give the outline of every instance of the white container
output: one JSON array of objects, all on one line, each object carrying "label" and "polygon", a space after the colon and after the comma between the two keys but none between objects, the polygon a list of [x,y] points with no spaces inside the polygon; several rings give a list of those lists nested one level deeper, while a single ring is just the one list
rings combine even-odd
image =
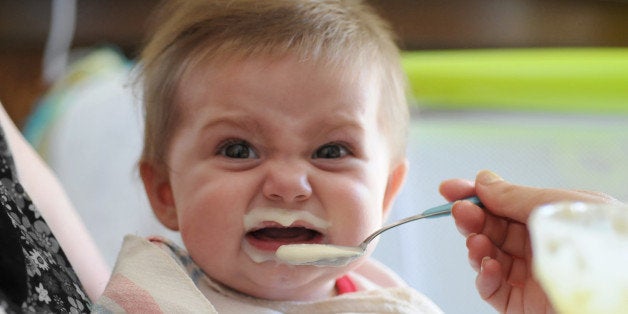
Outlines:
[{"label": "white container", "polygon": [[566,202],[546,205],[535,209],[529,220],[531,241],[532,241],[534,275],[544,288],[556,310],[561,313],[628,313],[628,206],[622,205],[575,203]]}]

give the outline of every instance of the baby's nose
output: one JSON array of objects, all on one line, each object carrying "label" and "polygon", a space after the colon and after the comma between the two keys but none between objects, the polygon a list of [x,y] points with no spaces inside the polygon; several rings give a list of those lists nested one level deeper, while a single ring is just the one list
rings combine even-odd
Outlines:
[{"label": "baby's nose", "polygon": [[266,198],[275,201],[280,201],[288,203],[301,202],[309,199],[312,194],[312,190],[309,180],[308,170],[306,166],[298,162],[277,162],[269,166],[269,169],[264,182],[263,189],[263,193]]}]

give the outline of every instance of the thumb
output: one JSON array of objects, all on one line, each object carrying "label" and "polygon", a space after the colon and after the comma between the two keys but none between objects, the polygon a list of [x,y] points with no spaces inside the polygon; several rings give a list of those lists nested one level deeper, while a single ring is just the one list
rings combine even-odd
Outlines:
[{"label": "thumb", "polygon": [[545,204],[562,201],[577,201],[597,203],[603,203],[618,202],[617,200],[605,194],[596,192],[556,189],[540,188],[511,184],[492,171],[482,170],[477,174],[475,185],[477,194],[486,209],[495,215],[509,218],[524,223],[526,223],[531,212],[534,208]]}]

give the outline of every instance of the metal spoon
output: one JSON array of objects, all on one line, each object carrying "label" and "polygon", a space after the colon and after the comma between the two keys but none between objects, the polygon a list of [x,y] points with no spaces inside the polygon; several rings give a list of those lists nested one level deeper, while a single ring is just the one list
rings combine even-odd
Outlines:
[{"label": "metal spoon", "polygon": [[[383,227],[370,235],[359,246],[345,246],[318,244],[295,244],[283,245],[276,251],[276,255],[279,260],[288,264],[295,265],[334,266],[343,266],[363,255],[371,241],[385,231],[406,223],[424,218],[429,218],[449,215],[454,202],[427,209],[420,214],[408,217]],[[471,202],[479,206],[482,206],[478,197],[471,197],[462,200]]]}]

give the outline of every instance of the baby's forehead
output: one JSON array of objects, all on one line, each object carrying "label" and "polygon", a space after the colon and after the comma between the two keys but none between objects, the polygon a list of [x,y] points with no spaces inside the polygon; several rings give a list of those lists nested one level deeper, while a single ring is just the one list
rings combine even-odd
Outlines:
[{"label": "baby's forehead", "polygon": [[342,60],[322,58],[315,59],[292,53],[273,55],[269,54],[261,55],[232,55],[216,54],[206,55],[201,58],[192,58],[180,77],[178,84],[178,90],[196,81],[209,78],[222,81],[234,76],[246,77],[247,73],[254,75],[261,73],[271,75],[275,72],[280,71],[284,73],[302,73],[306,76],[311,72],[323,73],[329,77],[331,81],[367,86],[372,91],[382,91],[383,83],[380,67],[372,63],[365,64],[352,61],[341,62]]},{"label": "baby's forehead", "polygon": [[[373,99],[377,99],[376,103],[379,109],[383,109],[386,90],[384,82],[383,67],[375,62],[371,63],[364,63],[349,59],[342,59],[311,58],[293,53],[277,54],[247,55],[241,54],[232,55],[216,54],[208,55],[190,63],[185,73],[181,78],[177,88],[180,93],[181,87],[186,87],[207,75],[210,79],[219,80],[226,80],[226,76],[233,75],[229,71],[238,72],[237,75],[256,72],[272,75],[271,71],[287,71],[303,73],[309,71],[321,71],[326,73],[330,80],[345,86],[361,86],[362,89],[366,89],[369,97]],[[384,116],[381,121],[388,123]]]},{"label": "baby's forehead", "polygon": [[206,66],[218,68],[239,63],[257,63],[261,65],[289,61],[301,64],[310,64],[331,71],[348,76],[356,76],[367,74],[378,74],[385,66],[383,57],[381,58],[373,56],[368,59],[361,58],[354,56],[348,51],[344,52],[340,51],[333,52],[329,51],[320,51],[316,53],[294,49],[288,50],[284,49],[270,50],[257,53],[255,49],[249,50],[245,50],[233,49],[233,47],[205,50],[199,50],[195,53],[191,53],[188,57],[187,67],[187,71],[196,69],[200,66]]},{"label": "baby's forehead", "polygon": [[[294,116],[316,128],[332,122],[338,127],[344,120],[356,124],[356,116],[371,117],[366,120],[375,119],[379,112],[380,102],[380,89],[372,74],[363,68],[351,67],[344,69],[328,65],[321,65],[310,60],[299,60],[294,57],[279,58],[269,58],[253,57],[244,59],[231,59],[229,62],[210,60],[193,68],[188,77],[181,82],[176,102],[183,114],[182,119],[194,119],[202,113],[206,114],[207,119],[232,119],[241,125],[256,125],[255,120],[273,113],[280,113],[280,116]],[[301,112],[310,112],[316,115],[300,115]]]},{"label": "baby's forehead", "polygon": [[[332,63],[325,60],[301,59],[297,56],[287,54],[279,56],[247,56],[208,58],[202,59],[190,65],[181,78],[177,88],[180,96],[182,91],[189,92],[194,88],[199,88],[198,92],[207,92],[209,88],[216,92],[223,92],[215,86],[226,88],[234,88],[249,86],[253,84],[266,85],[270,88],[264,91],[272,92],[271,88],[284,87],[287,93],[293,91],[290,87],[301,87],[305,85],[312,91],[325,86],[326,90],[359,89],[361,93],[370,97],[379,97],[382,88],[379,73],[371,66],[364,66],[353,63],[343,64]],[[267,85],[279,80],[282,84]],[[281,80],[285,77],[291,77],[291,80]],[[322,96],[314,94],[312,97]]]}]

